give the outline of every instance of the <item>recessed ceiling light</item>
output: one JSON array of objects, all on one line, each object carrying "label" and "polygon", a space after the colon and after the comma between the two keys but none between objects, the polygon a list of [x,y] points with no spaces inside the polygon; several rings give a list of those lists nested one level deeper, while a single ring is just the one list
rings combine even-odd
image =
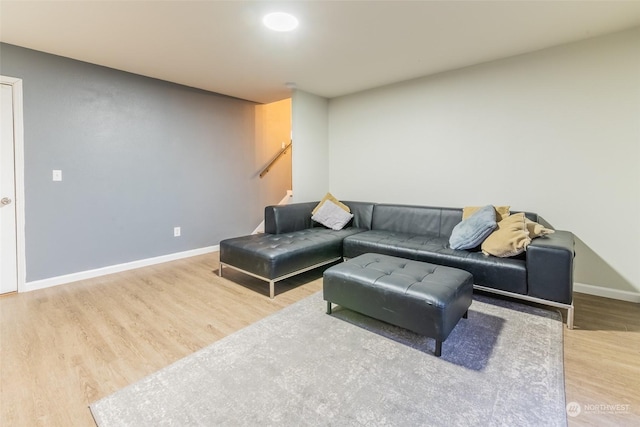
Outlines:
[{"label": "recessed ceiling light", "polygon": [[298,27],[298,19],[292,15],[287,13],[281,12],[273,12],[275,13],[270,13],[264,16],[263,21],[264,25],[268,28],[275,31],[284,32],[291,31]]}]

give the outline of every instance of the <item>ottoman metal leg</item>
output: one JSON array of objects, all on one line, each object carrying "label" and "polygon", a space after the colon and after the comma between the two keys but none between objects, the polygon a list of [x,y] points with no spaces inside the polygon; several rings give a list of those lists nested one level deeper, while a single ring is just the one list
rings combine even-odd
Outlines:
[{"label": "ottoman metal leg", "polygon": [[332,315],[332,303],[329,301],[327,301],[327,309],[326,313],[330,315],[331,313]]},{"label": "ottoman metal leg", "polygon": [[436,340],[435,351],[434,353],[436,357],[440,357],[442,352],[442,341]]},{"label": "ottoman metal leg", "polygon": [[468,310],[467,310],[462,317],[465,319],[469,318],[468,317]]}]

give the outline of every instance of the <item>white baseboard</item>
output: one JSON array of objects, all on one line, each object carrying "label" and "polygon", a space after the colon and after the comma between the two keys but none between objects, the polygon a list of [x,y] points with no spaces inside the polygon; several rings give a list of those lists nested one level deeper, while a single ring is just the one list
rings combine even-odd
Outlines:
[{"label": "white baseboard", "polygon": [[140,260],[89,270],[60,276],[39,280],[28,282],[25,284],[24,291],[31,291],[88,279],[148,266],[204,254],[219,251],[219,245],[207,247],[176,253]]},{"label": "white baseboard", "polygon": [[627,291],[591,285],[579,283],[574,283],[573,289],[575,292],[587,294],[620,300],[636,303],[640,303],[640,292]]}]

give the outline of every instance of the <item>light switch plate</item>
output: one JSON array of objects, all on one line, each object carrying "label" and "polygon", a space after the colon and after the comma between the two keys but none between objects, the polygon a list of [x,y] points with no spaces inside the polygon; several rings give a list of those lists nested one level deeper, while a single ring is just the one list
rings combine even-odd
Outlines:
[{"label": "light switch plate", "polygon": [[62,181],[62,171],[60,170],[53,170],[52,177],[53,181]]}]

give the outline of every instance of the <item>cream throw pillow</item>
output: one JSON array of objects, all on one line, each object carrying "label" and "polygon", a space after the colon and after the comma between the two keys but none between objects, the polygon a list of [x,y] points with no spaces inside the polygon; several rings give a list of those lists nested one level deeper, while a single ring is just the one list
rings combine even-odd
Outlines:
[{"label": "cream throw pillow", "polygon": [[534,238],[547,235],[547,234],[551,234],[555,232],[555,230],[546,228],[540,224],[530,220],[525,217],[525,222],[527,229],[529,232],[529,237]]},{"label": "cream throw pillow", "polygon": [[499,257],[508,257],[517,255],[525,251],[531,240],[525,221],[524,213],[517,213],[507,217],[498,223],[497,229],[485,239],[481,246],[482,252],[487,255],[493,255]]},{"label": "cream throw pillow", "polygon": [[[494,206],[496,213],[496,221],[499,222],[504,219],[510,215],[510,206]],[[462,219],[464,220],[474,214],[478,210],[483,208],[483,206],[474,206],[472,207],[464,207],[463,212]]]},{"label": "cream throw pillow", "polygon": [[350,213],[350,208],[346,205],[342,203],[337,199],[330,193],[328,192],[313,210],[312,209],[312,214],[316,214],[317,212],[324,203],[328,200],[332,201],[335,204],[348,213]]}]

